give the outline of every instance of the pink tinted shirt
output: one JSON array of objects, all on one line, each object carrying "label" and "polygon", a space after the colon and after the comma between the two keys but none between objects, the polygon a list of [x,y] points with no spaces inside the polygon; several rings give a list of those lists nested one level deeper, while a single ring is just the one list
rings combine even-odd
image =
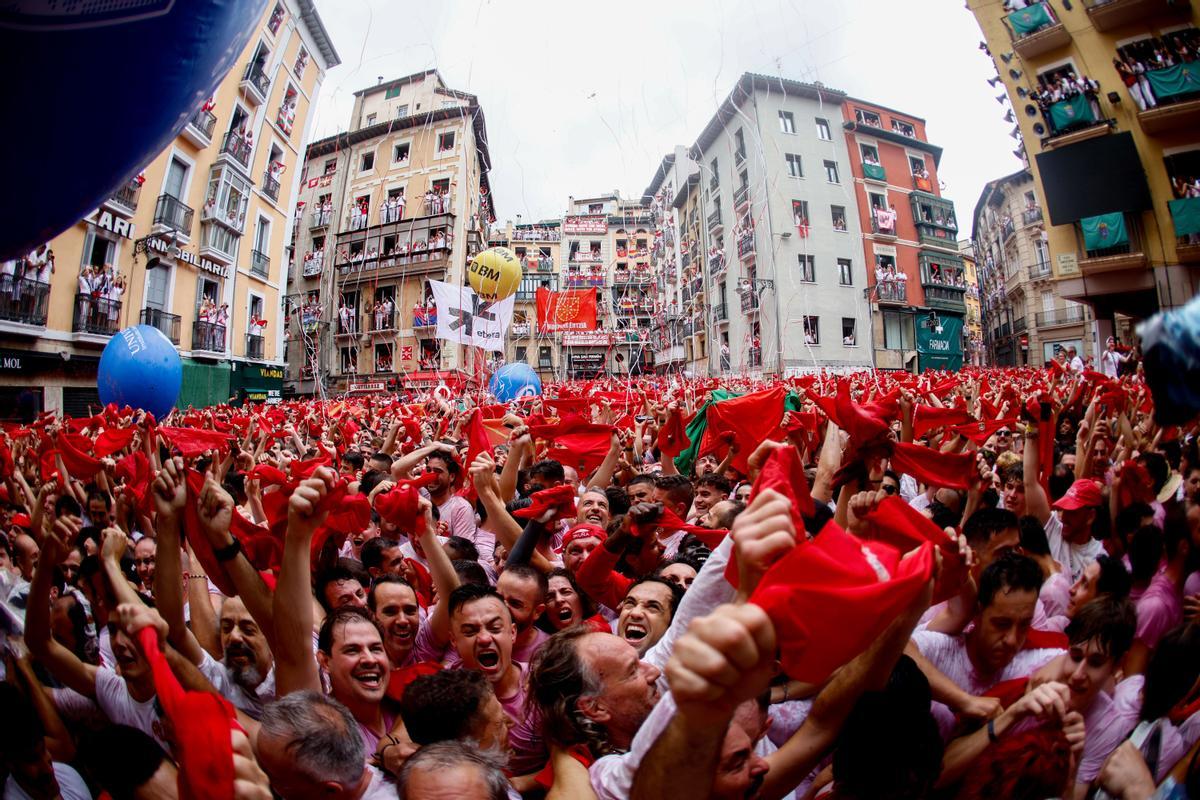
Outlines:
[{"label": "pink tinted shirt", "polygon": [[1052,617],[1066,615],[1070,599],[1071,580],[1065,570],[1053,574],[1044,582],[1039,593],[1039,598],[1047,616]]},{"label": "pink tinted shirt", "polygon": [[480,561],[491,562],[495,544],[494,535],[477,528],[474,508],[466,499],[458,495],[453,495],[438,507],[440,521],[447,523],[450,535],[462,537],[475,544],[480,554]]},{"label": "pink tinted shirt", "polygon": [[523,646],[514,646],[511,657],[514,662],[527,663],[531,662],[534,655],[546,641],[550,638],[550,634],[538,628],[534,628],[532,637],[527,645]]},{"label": "pink tinted shirt", "polygon": [[541,721],[533,707],[526,702],[527,694],[527,672],[526,665],[514,660],[513,665],[520,671],[520,678],[516,692],[511,697],[496,697],[506,713],[514,723],[509,732],[509,742],[511,753],[508,763],[508,770],[513,775],[525,775],[540,770],[547,762],[547,751],[541,735]]},{"label": "pink tinted shirt", "polygon": [[1182,599],[1175,585],[1163,574],[1158,574],[1152,578],[1149,585],[1137,601],[1136,606],[1138,620],[1135,638],[1154,649],[1163,635],[1183,621]]}]

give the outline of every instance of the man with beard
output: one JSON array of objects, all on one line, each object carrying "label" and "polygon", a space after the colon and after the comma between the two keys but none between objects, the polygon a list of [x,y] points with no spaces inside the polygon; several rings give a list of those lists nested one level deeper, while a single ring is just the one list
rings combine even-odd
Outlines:
[{"label": "man with beard", "polygon": [[619,614],[616,631],[618,636],[632,646],[640,657],[644,657],[651,647],[659,642],[670,626],[674,614],[684,594],[683,589],[662,577],[648,576],[635,581],[630,587],[618,608]]},{"label": "man with beard", "polygon": [[545,763],[546,755],[537,723],[526,710],[526,696],[525,665],[515,662],[512,657],[516,628],[505,600],[491,587],[468,584],[453,590],[449,599],[452,643],[461,660],[461,668],[481,673],[492,687],[496,697],[514,724],[509,733],[509,742],[512,752],[510,770],[516,776],[538,771]]},{"label": "man with beard", "polygon": [[[274,663],[269,638],[268,595],[260,577],[244,559],[237,560],[239,547],[228,548],[234,540],[228,529],[235,511],[233,498],[210,477],[197,500],[197,516],[204,535],[213,543],[218,561],[222,561],[242,594],[222,600],[219,622],[215,618],[207,596],[208,581],[197,560],[186,577],[191,603],[191,625],[186,624],[181,586],[185,581],[181,563],[180,516],[188,499],[182,459],[167,459],[152,487],[157,512],[157,552],[153,587],[158,611],[167,622],[169,642],[200,670],[214,687],[236,707],[255,719],[261,717],[263,705],[275,699]],[[202,637],[223,661],[219,662],[199,643]],[[251,614],[248,607],[258,607],[258,618]]]},{"label": "man with beard", "polygon": [[449,536],[459,536],[473,542],[484,560],[489,560],[495,545],[494,535],[477,528],[474,509],[466,499],[456,494],[462,471],[461,467],[451,454],[441,451],[428,456],[426,470],[437,476],[436,481],[427,487],[431,499],[438,508],[440,521],[447,524]]},{"label": "man with beard", "polygon": [[516,637],[513,644],[512,661],[527,664],[541,645],[549,638],[548,634],[535,625],[546,609],[547,578],[543,573],[527,565],[509,565],[496,581],[496,589],[507,605],[516,628]]}]

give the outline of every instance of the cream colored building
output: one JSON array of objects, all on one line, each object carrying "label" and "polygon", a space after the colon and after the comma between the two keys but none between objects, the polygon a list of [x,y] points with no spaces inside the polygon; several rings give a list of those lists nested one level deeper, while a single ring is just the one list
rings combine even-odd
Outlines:
[{"label": "cream colored building", "polygon": [[[124,327],[145,322],[163,331],[179,349],[183,360],[183,386],[178,406],[201,406],[230,400],[279,401],[285,357],[281,302],[286,274],[289,219],[300,176],[301,155],[311,122],[311,109],[328,69],[340,62],[311,0],[281,0],[269,3],[250,41],[205,108],[197,108],[185,130],[129,184],[117,187],[100,208],[50,242],[55,269],[48,283],[26,282],[0,305],[0,404],[9,418],[17,406],[85,414],[98,405],[96,373],[99,355],[111,336]],[[215,314],[201,319],[201,308],[210,302]]]},{"label": "cream colored building", "polygon": [[963,297],[966,310],[964,318],[963,337],[964,364],[983,366],[988,362],[984,345],[978,271],[973,246],[970,240],[959,240],[958,250],[963,262],[964,276],[967,287]]},{"label": "cream colored building", "polygon": [[558,292],[560,286],[560,269],[561,219],[547,219],[532,223],[506,223],[503,229],[495,228],[489,237],[489,245],[510,248],[519,259],[522,267],[522,280],[516,293],[513,319],[506,342],[505,359],[510,362],[526,362],[544,382],[557,379],[563,366],[559,338],[555,333],[539,333],[537,322],[536,294],[539,287]]},{"label": "cream colored building", "polygon": [[489,225],[495,220],[488,176],[490,164],[484,115],[476,96],[448,88],[435,69],[357,90],[348,132],[314,142],[308,147],[301,185],[289,298],[289,392],[301,395],[430,386],[462,380],[474,357],[464,347],[435,339],[436,319],[431,313],[430,279],[462,284],[468,261],[484,247]]},{"label": "cream colored building", "polygon": [[[1030,185],[1045,216],[1048,275],[1056,286],[1037,285],[1031,297],[1018,277],[1005,278],[1006,291],[1015,302],[1008,331],[1001,325],[997,350],[1018,361],[1012,324],[1043,313],[1060,322],[1029,345],[1028,362],[1041,363],[1048,355],[1047,342],[1087,340],[1092,353],[1113,332],[1128,340],[1133,322],[1161,310],[1183,305],[1200,290],[1200,245],[1195,244],[1200,212],[1200,198],[1180,199],[1171,183],[1192,180],[1200,173],[1200,98],[1194,90],[1195,62],[1159,66],[1154,53],[1176,52],[1175,37],[1194,36],[1200,13],[1196,4],[1156,0],[1046,0],[1010,12],[993,0],[968,0],[967,6],[978,21],[1013,110],[1029,163]],[[1071,75],[1094,82],[1098,90],[1039,109],[1034,93]],[[1095,322],[1086,334],[1078,329],[1077,310],[1061,318],[1058,300],[1042,309],[1045,297],[1071,299],[1090,306]],[[1113,60],[1128,59],[1145,71],[1128,87]]]},{"label": "cream colored building", "polygon": [[992,364],[997,366],[1040,365],[1054,356],[1056,351],[1074,345],[1082,358],[1095,355],[1089,331],[1089,308],[1062,296],[1062,283],[1054,279],[1046,233],[1045,214],[1039,201],[1033,176],[1027,169],[987,183],[976,205],[973,220],[973,245],[976,255],[984,323],[984,337]]}]

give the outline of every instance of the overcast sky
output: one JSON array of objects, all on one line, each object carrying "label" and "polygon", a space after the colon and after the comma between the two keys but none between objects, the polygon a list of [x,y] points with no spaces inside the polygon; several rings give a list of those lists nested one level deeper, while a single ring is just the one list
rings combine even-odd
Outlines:
[{"label": "overcast sky", "polygon": [[743,72],[756,72],[825,85],[926,119],[928,139],[944,148],[940,172],[945,195],[956,203],[964,237],[969,235],[971,211],[985,182],[1020,169],[1002,106],[994,98],[1004,92],[984,82],[995,75],[990,59],[977,48],[982,36],[971,13],[955,2],[902,3],[891,0],[735,0],[731,2],[677,2],[673,0],[611,0],[594,4],[556,0],[441,0],[432,4],[386,0],[315,0],[343,63],[329,72],[318,103],[313,130],[314,139],[346,129],[354,90],[430,68],[437,68],[450,87],[476,94],[485,113],[493,163],[492,178],[499,221],[559,216],[571,195],[582,197],[618,188],[626,198],[640,195],[663,156],[677,144],[691,144]]}]

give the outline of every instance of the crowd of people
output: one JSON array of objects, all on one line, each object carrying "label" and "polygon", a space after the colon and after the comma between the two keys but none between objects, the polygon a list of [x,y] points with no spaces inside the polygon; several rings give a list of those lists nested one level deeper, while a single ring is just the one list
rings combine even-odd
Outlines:
[{"label": "crowd of people", "polygon": [[199,342],[193,346],[201,349],[217,352],[223,352],[226,348],[229,317],[229,310],[228,303],[224,302],[219,304],[210,296],[204,294],[197,311],[197,319],[200,324],[200,331]]},{"label": "crowd of people", "polygon": [[1083,798],[1097,788],[1116,798],[1200,797],[1200,426],[1158,427],[1142,374],[1110,371],[1093,372],[1072,360],[1035,369],[708,380],[663,377],[549,384],[541,396],[499,405],[483,391],[439,387],[395,395],[176,411],[163,420],[112,405],[84,419],[49,414],[4,424],[0,445],[0,645],[5,653],[0,701],[5,797],[470,798]]},{"label": "crowd of people", "polygon": [[[1050,131],[1055,134],[1063,133],[1077,126],[1092,124],[1103,119],[1098,99],[1101,87],[1098,82],[1086,76],[1080,76],[1070,69],[1065,69],[1050,75],[1039,76],[1036,89],[1030,93],[1030,98],[1036,105]],[[1075,117],[1069,123],[1063,124],[1055,121],[1051,109],[1055,104],[1082,95],[1087,101],[1091,117]]]},{"label": "crowd of people", "polygon": [[1192,27],[1164,34],[1161,38],[1151,37],[1135,41],[1118,48],[1112,64],[1140,111],[1156,108],[1159,103],[1146,73],[1151,71],[1165,69],[1176,65],[1194,62],[1200,59],[1200,29]]},{"label": "crowd of people", "polygon": [[43,297],[48,290],[50,279],[54,272],[55,262],[53,250],[44,244],[27,253],[27,257],[0,261],[0,314],[5,318],[21,320],[31,319],[38,310],[39,294]]},{"label": "crowd of people", "polygon": [[77,283],[77,307],[78,324],[91,331],[116,331],[121,307],[121,301],[126,289],[125,279],[112,265],[107,263],[100,265],[85,265],[81,267]]}]

